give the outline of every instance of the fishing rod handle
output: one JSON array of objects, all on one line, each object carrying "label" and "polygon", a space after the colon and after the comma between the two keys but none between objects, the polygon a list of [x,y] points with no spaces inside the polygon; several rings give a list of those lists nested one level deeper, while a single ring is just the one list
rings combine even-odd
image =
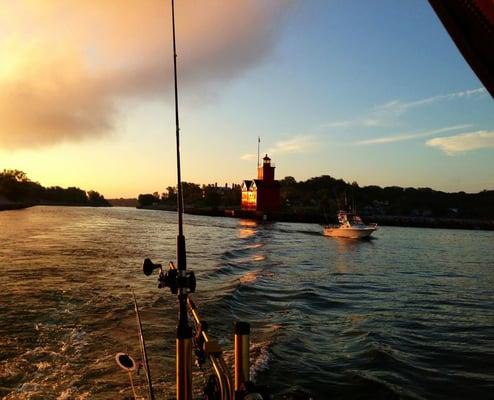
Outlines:
[{"label": "fishing rod handle", "polygon": [[234,365],[235,381],[235,392],[245,389],[244,387],[244,383],[250,380],[249,370],[250,368],[249,362],[250,354],[250,325],[249,323],[237,321],[234,326],[234,351],[235,361]]}]

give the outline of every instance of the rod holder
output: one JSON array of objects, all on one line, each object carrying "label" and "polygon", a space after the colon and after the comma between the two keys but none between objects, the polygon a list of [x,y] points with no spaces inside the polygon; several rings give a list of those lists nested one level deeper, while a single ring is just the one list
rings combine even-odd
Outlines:
[{"label": "rod holder", "polygon": [[250,380],[250,362],[249,358],[250,346],[250,325],[249,323],[237,321],[234,326],[234,345],[235,361],[234,370],[235,374],[234,387],[236,393],[245,390],[245,386],[244,384]]},{"label": "rod holder", "polygon": [[176,338],[176,386],[177,400],[192,400],[192,340],[189,336],[188,338]]}]

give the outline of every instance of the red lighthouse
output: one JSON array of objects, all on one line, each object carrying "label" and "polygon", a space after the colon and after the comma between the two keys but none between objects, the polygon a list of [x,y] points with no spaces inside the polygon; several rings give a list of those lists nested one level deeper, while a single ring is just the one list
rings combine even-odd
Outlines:
[{"label": "red lighthouse", "polygon": [[275,175],[274,173],[275,167],[266,153],[261,166],[258,166],[258,175],[257,179],[249,180],[244,180],[242,186],[242,195],[241,206],[242,210],[255,211],[259,212],[278,211],[280,207],[280,185],[278,181],[274,179]]}]

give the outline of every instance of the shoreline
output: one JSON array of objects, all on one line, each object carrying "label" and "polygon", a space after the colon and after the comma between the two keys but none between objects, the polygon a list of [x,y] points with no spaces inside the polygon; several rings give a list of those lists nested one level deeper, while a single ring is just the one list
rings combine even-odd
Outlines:
[{"label": "shoreline", "polygon": [[[392,215],[370,215],[368,216],[362,216],[363,220],[368,223],[376,223],[381,226],[394,226],[445,229],[457,229],[494,231],[494,220],[490,220],[463,218],[433,217],[419,217]],[[292,212],[279,212],[267,213],[267,218],[264,218],[263,213],[252,212],[231,208],[197,208],[185,207],[184,212],[185,214],[235,218],[240,218],[278,222],[311,223],[317,223],[325,226],[324,215],[320,213],[303,211],[299,212],[295,210]],[[163,205],[153,206],[135,207],[139,209],[143,209],[176,212],[176,207]]]},{"label": "shoreline", "polygon": [[[471,219],[440,217],[419,217],[392,215],[371,215],[369,216],[363,216],[364,221],[370,223],[376,223],[381,226],[415,227],[420,228],[449,229],[484,230],[487,231],[494,231],[494,220]],[[314,212],[300,211],[286,212],[274,212],[266,214],[246,211],[233,208],[203,208],[185,207],[184,214],[218,217],[225,217],[241,219],[248,219],[262,221],[304,223],[313,223],[324,225],[324,215]],[[104,205],[79,204],[69,203],[41,203],[24,202],[20,203],[0,203],[0,212],[5,211],[20,210],[36,206],[88,207],[112,207]],[[153,206],[136,207],[137,209],[176,212],[176,207],[163,205]]]},{"label": "shoreline", "polygon": [[37,204],[31,203],[0,203],[0,211],[4,211],[15,210],[25,209],[33,206]]},{"label": "shoreline", "polygon": [[74,207],[111,207],[111,205],[86,204],[80,203],[60,203],[38,202],[21,202],[17,203],[13,202],[11,203],[0,203],[0,212],[3,211],[18,210],[25,209],[36,206],[53,206]]}]

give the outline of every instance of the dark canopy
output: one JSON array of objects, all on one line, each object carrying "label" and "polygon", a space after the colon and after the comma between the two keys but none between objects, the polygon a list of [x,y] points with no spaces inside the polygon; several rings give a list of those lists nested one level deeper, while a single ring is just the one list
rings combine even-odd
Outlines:
[{"label": "dark canopy", "polygon": [[494,0],[429,0],[429,2],[465,59],[493,98],[494,96]]}]

